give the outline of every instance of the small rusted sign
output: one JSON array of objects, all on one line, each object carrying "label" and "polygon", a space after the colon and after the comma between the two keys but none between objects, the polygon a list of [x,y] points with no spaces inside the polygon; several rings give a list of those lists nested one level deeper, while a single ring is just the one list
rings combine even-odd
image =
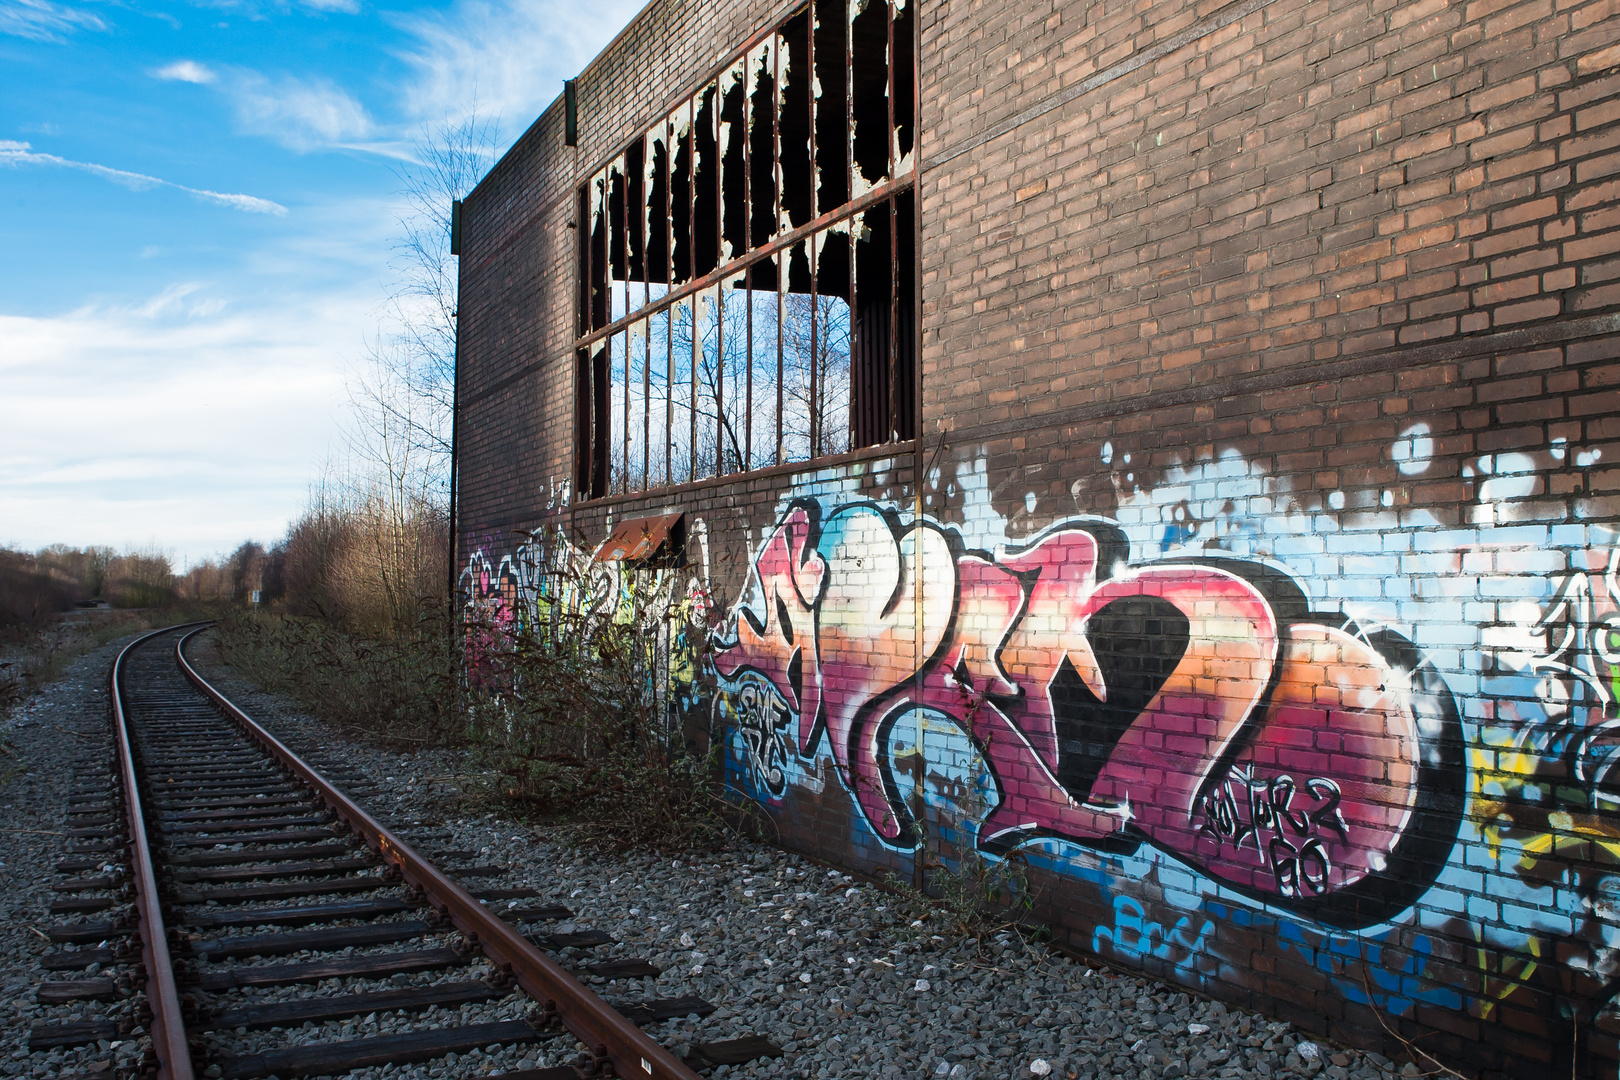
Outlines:
[{"label": "small rusted sign", "polygon": [[679,567],[683,563],[685,536],[684,513],[677,512],[650,517],[627,519],[617,524],[607,540],[594,555],[595,561],[610,562],[620,561],[635,564]]}]

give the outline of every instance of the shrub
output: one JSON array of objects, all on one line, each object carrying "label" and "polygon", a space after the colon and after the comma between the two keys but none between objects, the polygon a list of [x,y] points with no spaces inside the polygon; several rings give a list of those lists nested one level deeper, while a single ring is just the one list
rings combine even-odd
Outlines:
[{"label": "shrub", "polygon": [[459,693],[451,664],[445,618],[428,608],[417,623],[382,639],[363,639],[323,619],[229,607],[220,616],[216,636],[221,656],[259,686],[291,696],[349,732],[383,745],[416,747],[454,745],[465,741],[465,720],[459,707]]}]

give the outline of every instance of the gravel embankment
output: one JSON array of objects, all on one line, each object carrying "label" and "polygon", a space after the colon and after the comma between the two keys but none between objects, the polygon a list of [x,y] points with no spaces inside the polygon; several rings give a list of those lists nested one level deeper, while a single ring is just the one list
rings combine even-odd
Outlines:
[{"label": "gravel embankment", "polygon": [[[900,916],[893,896],[797,856],[756,846],[683,857],[636,852],[614,857],[584,855],[499,815],[473,816],[455,800],[468,766],[454,753],[397,754],[358,745],[283,699],[258,692],[223,667],[204,665],[206,674],[243,708],[320,768],[342,768],[380,785],[363,803],[427,852],[460,848],[511,871],[480,885],[529,885],[543,896],[522,904],[566,903],[576,916],[544,930],[606,930],[617,943],[560,954],[567,965],[640,956],[664,970],[657,979],[593,981],[608,1001],[698,995],[718,1006],[713,1016],[662,1021],[649,1030],[679,1054],[695,1043],[761,1033],[783,1046],[784,1057],[714,1071],[716,1077],[1099,1078],[1163,1077],[1387,1079],[1395,1067],[1379,1057],[1308,1040],[1287,1026],[1149,981],[1091,966],[1006,937],[981,947],[926,936]],[[77,739],[53,731],[101,721],[111,647],[86,658],[5,729],[31,774],[10,777],[0,792],[0,827],[60,830]],[[70,1075],[76,1062],[108,1059],[109,1053],[17,1056],[29,1025],[43,1013],[32,1001],[44,943],[25,927],[43,918],[62,836],[0,832],[7,919],[0,973],[4,983],[5,1074]],[[522,1016],[528,1005],[520,995],[422,1016],[376,1015],[285,1032],[226,1031],[210,1038],[230,1051],[373,1034],[426,1023],[471,1023]],[[575,1048],[555,1039],[526,1047],[474,1052],[451,1062],[357,1071],[354,1078],[467,1077],[569,1061]],[[395,976],[390,986],[479,977],[478,966],[449,975]],[[320,991],[345,994],[385,986],[351,980]],[[267,990],[260,1001],[290,996],[291,990]]]},{"label": "gravel embankment", "polygon": [[[618,939],[614,945],[562,953],[569,964],[638,955],[664,970],[658,979],[596,984],[609,1001],[697,994],[719,1007],[712,1016],[668,1021],[650,1029],[679,1054],[693,1043],[761,1033],[783,1046],[784,1057],[714,1071],[718,1077],[933,1077],[957,1080],[1028,1077],[1277,1080],[1291,1076],[1365,1080],[1417,1075],[1417,1068],[1312,1039],[1285,1025],[1148,980],[1094,967],[1006,936],[983,947],[926,936],[898,917],[893,896],[792,854],[756,846],[681,858],[640,851],[612,858],[585,854],[548,841],[544,832],[495,815],[470,816],[453,801],[467,767],[454,753],[397,754],[354,744],[286,700],[256,691],[224,666],[206,672],[228,696],[299,752],[325,765],[342,765],[377,782],[383,791],[367,803],[398,828],[428,821],[421,848],[465,848],[513,871],[499,883],[531,885],[549,902],[567,904],[577,915],[553,930],[602,929]],[[516,1054],[509,1050],[449,1076],[562,1062],[570,1049],[551,1043]],[[358,1076],[438,1076],[436,1070],[406,1068],[354,1074]]]},{"label": "gravel embankment", "polygon": [[[0,735],[12,752],[0,754],[0,945],[0,1075],[44,1077],[87,1075],[110,1076],[138,1065],[150,1043],[138,1026],[133,1036],[81,1048],[28,1054],[27,1041],[32,1026],[101,1019],[132,1022],[137,999],[126,994],[111,1003],[40,1006],[34,991],[47,977],[38,960],[49,949],[43,932],[49,923],[77,920],[49,915],[48,907],[58,895],[50,887],[60,876],[55,869],[68,847],[66,813],[71,792],[99,790],[95,785],[75,778],[74,762],[89,753],[105,754],[109,767],[106,790],[111,791],[111,757],[106,682],[110,663],[128,638],[80,657],[60,678],[0,720]],[[98,976],[116,978],[126,989],[133,967],[89,965],[86,969],[48,973],[52,981]],[[95,922],[117,917],[133,909],[124,906],[86,916]],[[104,890],[63,895],[105,896]]]}]

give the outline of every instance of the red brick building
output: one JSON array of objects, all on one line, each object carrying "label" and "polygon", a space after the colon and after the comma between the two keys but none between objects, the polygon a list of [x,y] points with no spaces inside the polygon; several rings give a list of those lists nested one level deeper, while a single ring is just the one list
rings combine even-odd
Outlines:
[{"label": "red brick building", "polygon": [[[911,872],[931,858],[1027,859],[1040,913],[1062,943],[1344,1039],[1388,1044],[1380,1019],[1450,1063],[1492,1075],[1612,1074],[1620,1057],[1620,777],[1609,773],[1620,747],[1620,25],[1610,0],[1238,0],[1159,4],[834,0],[720,5],[653,0],[466,199],[462,224],[457,536],[467,598],[523,617],[536,606],[543,558],[596,556],[621,588],[662,588],[719,607],[714,693],[683,714],[692,734],[723,738],[730,783],[776,815],[787,843],[843,866]],[[601,545],[614,531],[665,556],[644,564]]]}]

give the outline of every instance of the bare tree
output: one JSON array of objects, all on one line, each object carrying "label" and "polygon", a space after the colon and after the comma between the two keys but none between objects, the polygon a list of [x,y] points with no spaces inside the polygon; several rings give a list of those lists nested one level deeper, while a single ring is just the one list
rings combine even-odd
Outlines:
[{"label": "bare tree", "polygon": [[[779,421],[782,460],[796,462],[849,449],[850,317],[847,302],[835,297],[787,294],[778,299],[777,294],[721,289],[676,305],[653,337],[648,362],[635,360],[639,346],[633,334],[628,339],[632,356],[628,363],[615,354],[612,388],[615,484],[632,488],[661,481],[666,452],[674,480],[711,475],[717,463],[722,473],[769,466],[777,460]],[[649,412],[656,437],[645,437],[639,424]],[[640,455],[643,441],[647,442],[647,475],[643,477]],[[667,412],[671,425],[666,434],[660,422]],[[628,463],[622,458],[628,424]],[[667,364],[662,337],[668,333]]]},{"label": "bare tree", "polygon": [[[368,349],[368,364],[350,390],[357,412],[364,414],[357,451],[370,460],[384,458],[396,465],[406,461],[426,472],[440,501],[447,499],[454,393],[458,266],[450,251],[452,204],[470,191],[492,165],[497,149],[495,123],[473,113],[463,119],[426,127],[414,145],[414,161],[398,169],[403,203],[391,266],[396,276],[377,335]],[[401,456],[401,442],[409,447],[410,454]]]}]

